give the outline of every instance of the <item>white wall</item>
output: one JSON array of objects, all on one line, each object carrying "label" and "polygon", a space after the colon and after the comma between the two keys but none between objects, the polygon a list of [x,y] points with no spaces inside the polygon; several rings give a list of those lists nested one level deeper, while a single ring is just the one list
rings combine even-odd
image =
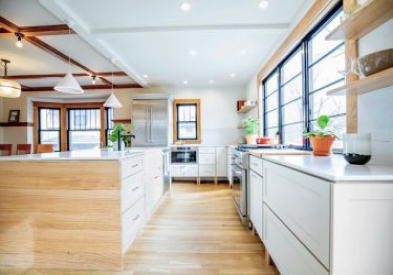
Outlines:
[{"label": "white wall", "polygon": [[[172,95],[174,99],[189,98],[197,98],[201,99],[202,144],[222,145],[238,143],[239,138],[243,137],[243,132],[237,128],[240,117],[236,111],[236,101],[245,97],[245,87],[213,88],[196,89],[191,88],[182,88],[168,89],[164,88],[146,89],[121,89],[113,91],[122,104],[124,108],[114,109],[114,119],[127,119],[131,118],[131,98],[133,94],[138,94],[163,93]],[[20,98],[14,99],[0,99],[0,120],[5,123],[8,119],[8,112],[12,109],[20,109],[20,122],[33,122],[32,107],[34,101],[74,101],[75,96],[70,96],[54,92],[39,92],[29,93],[23,92]],[[33,127],[0,127],[0,141],[6,143],[33,143]],[[87,90],[80,98],[84,98],[83,101],[103,101],[109,96],[110,90],[97,90],[91,91]],[[2,101],[5,103],[1,106]]]},{"label": "white wall", "polygon": [[[372,133],[372,162],[393,163],[393,86],[382,89],[358,96],[358,132],[368,133]],[[393,48],[393,18],[380,27],[359,40],[359,57],[384,49]]]}]

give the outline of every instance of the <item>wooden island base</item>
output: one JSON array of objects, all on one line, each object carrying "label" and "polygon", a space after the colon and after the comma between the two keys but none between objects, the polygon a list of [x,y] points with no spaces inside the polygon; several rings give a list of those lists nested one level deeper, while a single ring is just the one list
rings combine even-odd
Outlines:
[{"label": "wooden island base", "polygon": [[0,266],[26,267],[92,269],[122,270],[124,247],[122,229],[122,214],[121,195],[123,170],[129,159],[95,161],[91,160],[23,161],[0,161]]}]

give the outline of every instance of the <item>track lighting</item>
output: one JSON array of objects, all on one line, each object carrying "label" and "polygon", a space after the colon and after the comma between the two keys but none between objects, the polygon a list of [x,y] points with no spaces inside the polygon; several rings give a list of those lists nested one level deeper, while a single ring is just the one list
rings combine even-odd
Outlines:
[{"label": "track lighting", "polygon": [[19,32],[15,32],[15,34],[17,37],[17,41],[15,43],[16,47],[21,48],[23,47],[22,38],[23,40],[24,36],[23,34]]}]

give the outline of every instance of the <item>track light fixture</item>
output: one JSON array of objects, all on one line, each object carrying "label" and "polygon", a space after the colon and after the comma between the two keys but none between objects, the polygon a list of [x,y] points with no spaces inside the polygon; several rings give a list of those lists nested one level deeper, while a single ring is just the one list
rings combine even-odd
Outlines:
[{"label": "track light fixture", "polygon": [[22,38],[23,40],[24,36],[23,34],[19,32],[15,32],[15,34],[17,37],[17,41],[15,43],[16,47],[21,48],[23,47]]}]

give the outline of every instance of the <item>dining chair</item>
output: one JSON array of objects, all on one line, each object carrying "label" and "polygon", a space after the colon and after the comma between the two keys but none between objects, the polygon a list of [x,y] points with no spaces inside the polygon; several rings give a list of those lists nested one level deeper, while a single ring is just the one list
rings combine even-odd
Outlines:
[{"label": "dining chair", "polygon": [[22,155],[29,154],[31,153],[31,149],[32,145],[30,144],[17,144],[16,154],[18,155]]},{"label": "dining chair", "polygon": [[12,149],[12,144],[0,144],[0,156],[6,156],[11,155]]},{"label": "dining chair", "polygon": [[39,153],[48,153],[53,152],[53,144],[39,144],[38,143],[36,152]]}]

